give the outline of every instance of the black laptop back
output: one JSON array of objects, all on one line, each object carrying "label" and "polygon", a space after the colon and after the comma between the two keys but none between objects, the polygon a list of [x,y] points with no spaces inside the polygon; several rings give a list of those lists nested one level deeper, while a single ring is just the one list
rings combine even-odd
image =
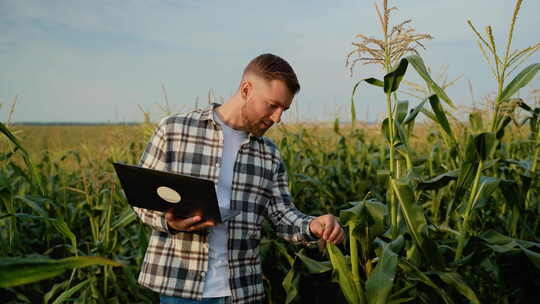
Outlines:
[{"label": "black laptop back", "polygon": [[221,223],[221,218],[215,189],[215,185],[212,181],[178,174],[119,163],[113,163],[115,169],[130,205],[137,207],[160,211],[165,211],[172,207],[176,216],[183,217],[190,217],[198,215],[202,216],[202,220],[212,220],[216,223]]}]

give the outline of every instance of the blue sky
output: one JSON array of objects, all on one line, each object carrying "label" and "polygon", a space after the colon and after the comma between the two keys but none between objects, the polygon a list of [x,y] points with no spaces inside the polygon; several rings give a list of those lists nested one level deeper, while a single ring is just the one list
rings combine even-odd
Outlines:
[{"label": "blue sky", "polygon": [[[330,121],[337,117],[349,119],[349,100],[352,86],[357,79],[374,76],[382,78],[382,71],[374,66],[357,66],[352,78],[344,63],[357,33],[378,37],[380,33],[373,1],[171,1],[36,1],[0,0],[0,103],[0,120],[6,120],[10,102],[16,94],[18,98],[13,121],[64,122],[68,121],[91,122],[140,121],[144,118],[139,106],[152,112],[154,120],[164,114],[156,104],[164,104],[161,86],[166,88],[170,105],[176,113],[192,110],[198,97],[200,105],[205,105],[210,88],[219,97],[227,98],[235,92],[242,70],[249,60],[261,53],[271,52],[288,60],[297,73],[302,89],[285,121]],[[434,73],[447,64],[449,79],[463,74],[462,80],[448,91],[458,105],[471,105],[468,80],[473,83],[476,100],[495,90],[495,82],[476,45],[474,36],[465,22],[470,18],[479,29],[492,24],[499,46],[503,44],[514,3],[508,0],[404,0],[389,2],[399,8],[392,16],[393,24],[413,18],[413,27],[419,32],[432,34],[434,39],[425,43],[427,50],[420,52]],[[524,0],[513,45],[518,49],[539,41],[540,20],[536,16],[540,9],[540,1]],[[357,96],[358,118],[375,120],[386,112],[384,98],[378,90],[363,86]],[[530,58],[526,63],[540,62],[539,54]],[[536,78],[523,94],[540,84]],[[418,78],[412,70],[408,74],[410,81]],[[412,105],[419,101],[409,98]]]}]

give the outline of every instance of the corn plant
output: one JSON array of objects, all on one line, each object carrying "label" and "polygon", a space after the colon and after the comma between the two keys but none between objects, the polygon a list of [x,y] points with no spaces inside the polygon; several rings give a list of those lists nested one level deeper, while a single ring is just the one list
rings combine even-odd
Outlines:
[{"label": "corn plant", "polygon": [[134,299],[151,299],[150,295],[139,288],[135,281],[136,267],[127,261],[140,264],[146,239],[146,228],[134,225],[136,217],[124,200],[123,195],[114,181],[111,169],[102,167],[108,163],[99,164],[94,168],[80,165],[76,172],[65,172],[59,165],[71,156],[80,164],[80,153],[68,152],[58,161],[52,160],[46,151],[37,166],[20,142],[5,125],[0,124],[0,129],[16,148],[12,151],[2,153],[2,166],[0,170],[0,198],[2,205],[0,210],[1,244],[0,257],[0,294],[4,302],[30,303],[43,302],[60,303],[77,297],[86,302],[112,302],[121,303]]},{"label": "corn plant", "polygon": [[[400,43],[389,44],[388,23],[390,10],[384,0],[384,13],[377,12],[383,26],[384,39],[378,40],[360,35],[364,42],[356,44],[358,53],[366,53],[372,57],[359,57],[369,63],[381,63],[387,72],[382,81],[374,77],[361,80],[353,88],[353,97],[362,82],[382,88],[387,103],[388,114],[381,127],[381,132],[386,139],[388,155],[388,167],[378,171],[382,183],[387,186],[386,194],[373,195],[382,200],[363,200],[353,203],[353,207],[341,211],[340,221],[348,227],[348,257],[337,246],[326,244],[335,277],[348,303],[439,302],[454,303],[466,300],[477,304],[482,299],[493,299],[484,288],[474,288],[491,281],[504,287],[502,278],[484,275],[480,281],[470,280],[471,273],[494,270],[502,272],[505,266],[499,266],[497,260],[518,254],[538,269],[540,243],[536,242],[538,229],[537,222],[526,219],[520,230],[522,239],[517,238],[517,213],[527,213],[530,186],[536,174],[536,144],[532,162],[502,159],[504,152],[502,139],[510,121],[510,116],[519,104],[531,113],[535,112],[521,102],[512,102],[511,98],[534,77],[538,69],[538,64],[531,65],[518,74],[508,85],[504,87],[505,72],[517,59],[533,52],[536,47],[509,53],[515,21],[521,2],[517,1],[509,36],[505,59],[497,62],[498,95],[491,129],[484,130],[478,115],[471,114],[470,121],[475,127],[472,133],[456,134],[441,100],[452,109],[454,104],[443,88],[434,81],[422,59],[417,54],[401,57],[410,50],[405,44],[428,36],[414,35],[412,30],[406,31],[411,37],[401,36]],[[426,115],[441,130],[437,134],[446,153],[439,152],[440,163],[427,165],[410,146],[410,137],[413,131],[415,118],[420,113]],[[429,93],[417,106],[409,111],[407,101],[398,100],[397,92],[410,64],[425,82]],[[510,226],[513,231],[512,236],[506,236],[507,231],[497,231],[505,216],[496,216],[511,203],[514,210]],[[513,174],[514,168],[499,163],[519,164],[527,170],[525,175],[518,169],[524,183],[519,184],[501,176]],[[524,288],[520,296],[504,295],[497,300],[507,302],[511,299],[522,301],[535,289]],[[473,262],[481,256],[489,257],[490,261],[478,266]],[[353,125],[355,120],[355,106],[353,98],[351,102]],[[392,51],[391,45],[401,45],[400,51]],[[430,220],[430,212],[436,214],[435,223]],[[368,47],[373,41],[381,50]],[[529,118],[536,125],[534,114]],[[492,51],[497,56],[493,42]],[[522,202],[515,202],[516,198],[521,198]],[[439,214],[441,208],[445,210],[444,214]],[[429,103],[431,110],[424,108]]]}]

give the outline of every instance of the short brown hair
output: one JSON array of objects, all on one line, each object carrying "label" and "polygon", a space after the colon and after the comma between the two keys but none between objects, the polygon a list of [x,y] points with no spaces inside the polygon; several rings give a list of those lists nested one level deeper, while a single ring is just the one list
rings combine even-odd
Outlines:
[{"label": "short brown hair", "polygon": [[280,57],[272,54],[262,54],[250,61],[250,62],[244,70],[243,77],[250,72],[267,80],[280,80],[284,82],[288,88],[290,92],[294,95],[301,89],[295,73],[289,63]]}]

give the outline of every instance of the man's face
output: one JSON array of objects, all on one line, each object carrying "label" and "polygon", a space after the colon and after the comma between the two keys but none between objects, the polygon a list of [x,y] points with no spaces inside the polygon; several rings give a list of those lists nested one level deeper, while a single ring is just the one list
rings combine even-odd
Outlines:
[{"label": "man's face", "polygon": [[244,103],[241,109],[241,115],[246,125],[249,132],[256,136],[261,136],[274,124],[280,122],[281,116],[290,106],[294,97],[282,80],[266,80],[262,78],[254,77],[241,85],[242,96],[244,99]]}]

